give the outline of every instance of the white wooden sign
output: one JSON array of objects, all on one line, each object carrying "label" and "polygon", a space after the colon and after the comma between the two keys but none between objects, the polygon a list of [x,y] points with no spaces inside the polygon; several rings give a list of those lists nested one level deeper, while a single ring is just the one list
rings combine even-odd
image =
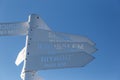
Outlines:
[{"label": "white wooden sign", "polygon": [[76,52],[72,53],[67,53],[53,54],[33,54],[31,58],[31,56],[28,56],[27,61],[26,71],[27,70],[36,70],[34,71],[49,69],[57,69],[68,68],[79,67],[83,67],[94,59],[94,57],[89,54],[88,54],[84,52]]}]

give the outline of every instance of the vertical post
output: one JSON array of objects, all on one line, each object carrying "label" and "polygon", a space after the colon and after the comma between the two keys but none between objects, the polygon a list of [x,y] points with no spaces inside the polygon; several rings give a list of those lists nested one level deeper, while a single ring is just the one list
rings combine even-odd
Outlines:
[{"label": "vertical post", "polygon": [[27,62],[29,54],[30,54],[29,51],[30,50],[29,47],[31,43],[30,44],[31,37],[31,33],[32,35],[33,30],[36,26],[37,22],[36,24],[37,21],[35,20],[37,19],[36,15],[32,14],[34,15],[30,15],[29,17],[29,21],[28,19],[29,23],[29,27],[28,34],[26,37],[26,54],[24,62],[23,71],[22,72],[23,76],[23,80],[35,80],[36,71],[30,70],[27,69],[28,63]]},{"label": "vertical post", "polygon": [[35,80],[36,71],[28,70],[26,66],[27,65],[27,61],[29,50],[28,50],[30,42],[29,44],[29,33],[26,37],[26,48],[27,46],[26,51],[26,56],[24,62],[22,73],[21,78],[22,76],[23,80]]},{"label": "vertical post", "polygon": [[[29,60],[28,62],[29,58],[29,55],[32,53],[29,52],[30,48],[31,47],[29,47],[31,43],[32,38],[31,34],[32,35],[34,31],[34,29],[38,29],[51,30],[42,20],[38,15],[34,14],[33,14],[29,16],[29,21],[28,19],[29,25],[28,35],[26,37],[26,54],[24,62],[23,71],[22,70],[23,74],[23,77],[24,75],[23,80],[36,80],[36,76],[34,75],[36,75],[36,71],[32,70],[29,70],[28,68],[30,64],[30,62],[28,65]],[[33,35],[36,36],[38,35]]]}]

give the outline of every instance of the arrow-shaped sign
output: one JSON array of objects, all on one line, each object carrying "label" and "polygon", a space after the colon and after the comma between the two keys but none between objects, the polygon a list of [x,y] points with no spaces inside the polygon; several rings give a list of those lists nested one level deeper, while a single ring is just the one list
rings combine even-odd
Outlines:
[{"label": "arrow-shaped sign", "polygon": [[30,56],[28,55],[26,68],[28,69],[26,70],[37,70],[52,69],[67,68],[78,67],[82,67],[89,63],[90,62],[94,59],[94,57],[86,53],[82,52],[75,52],[73,53],[68,53],[54,54],[41,54],[43,55],[39,54],[33,54]]},{"label": "arrow-shaped sign", "polygon": [[[96,50],[97,49],[93,46],[85,42],[31,42],[31,44],[29,46],[30,50],[29,48],[29,52],[36,54],[37,53],[41,52],[41,54],[46,54],[51,53],[49,54],[57,53],[61,53],[76,52],[85,52],[91,54],[95,52]],[[36,51],[36,53],[34,52],[32,51]]]},{"label": "arrow-shaped sign", "polygon": [[50,31],[46,30],[38,29],[34,29],[33,28],[32,33],[30,37],[32,38],[32,41],[36,41],[39,42],[37,41],[44,42],[86,42],[91,45],[94,46],[95,44],[95,43],[91,41],[91,40],[86,37],[82,36],[78,36],[70,34],[68,34],[57,32]]}]

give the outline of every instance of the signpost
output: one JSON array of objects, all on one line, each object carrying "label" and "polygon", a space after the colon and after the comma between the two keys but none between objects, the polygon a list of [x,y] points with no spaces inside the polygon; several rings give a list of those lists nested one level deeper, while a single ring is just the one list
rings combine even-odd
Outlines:
[{"label": "signpost", "polygon": [[92,53],[96,52],[95,43],[86,37],[82,36],[75,35],[63,33],[57,32],[52,31],[37,14],[33,14],[29,16],[29,20],[27,22],[13,23],[0,23],[0,36],[9,36],[22,35],[26,35],[26,44],[24,48],[22,49],[18,55],[16,60],[15,63],[18,66],[21,62],[25,61],[24,62],[23,68],[21,74],[21,78],[24,80],[40,80],[40,78],[36,76],[36,72],[40,70],[59,69],[68,68],[83,67],[94,59],[94,58],[92,55]]}]

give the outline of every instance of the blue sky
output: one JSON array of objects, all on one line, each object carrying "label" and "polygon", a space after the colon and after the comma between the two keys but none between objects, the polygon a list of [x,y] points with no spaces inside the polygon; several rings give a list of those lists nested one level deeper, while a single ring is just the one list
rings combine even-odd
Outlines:
[{"label": "blue sky", "polygon": [[[39,74],[44,80],[96,80],[120,80],[120,1],[118,0],[18,0],[20,1],[14,0],[0,0],[0,22],[8,22],[23,21],[27,21],[28,15],[32,13],[35,13],[40,15],[45,21],[49,26],[51,28],[55,31],[70,33],[75,34],[83,35],[87,36],[95,42],[98,49],[98,51],[94,54],[92,55],[96,57],[96,59],[89,64],[83,68],[62,69],[60,70],[50,70],[40,71]],[[19,51],[24,47],[25,43],[25,36],[21,36],[5,37],[1,36],[0,39],[0,80],[21,80],[19,76],[21,71],[22,65],[22,63],[18,68],[14,63],[14,62]]]}]

